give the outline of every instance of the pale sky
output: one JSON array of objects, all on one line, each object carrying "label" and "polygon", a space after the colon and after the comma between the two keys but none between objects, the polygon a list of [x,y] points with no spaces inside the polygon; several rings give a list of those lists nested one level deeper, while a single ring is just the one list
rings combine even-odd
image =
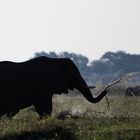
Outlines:
[{"label": "pale sky", "polygon": [[107,51],[116,51],[121,50],[125,51],[129,53],[133,53],[140,54],[140,0],[0,0],[0,60],[4,60],[23,61],[27,59],[32,57],[35,52],[42,51],[47,51],[45,52],[53,51],[58,52],[67,51],[82,54],[88,57],[92,60],[98,59]]}]

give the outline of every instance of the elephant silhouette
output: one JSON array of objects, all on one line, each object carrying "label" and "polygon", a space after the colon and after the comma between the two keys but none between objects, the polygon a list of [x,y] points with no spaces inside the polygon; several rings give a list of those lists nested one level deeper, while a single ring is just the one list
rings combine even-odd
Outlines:
[{"label": "elephant silhouette", "polygon": [[128,87],[126,90],[125,97],[132,96],[140,96],[140,86],[136,86],[134,87]]},{"label": "elephant silhouette", "polygon": [[52,98],[53,94],[55,94],[68,93],[68,89],[71,90],[75,89],[79,90],[88,101],[92,103],[96,103],[100,101],[107,93],[107,92],[106,88],[100,95],[95,98],[92,95],[89,88],[84,80],[81,75],[77,67],[74,63],[73,61],[68,58],[50,58],[43,56],[36,58],[23,62],[16,62],[4,61],[0,62],[0,88],[1,86],[0,95],[0,116],[7,114],[7,116],[11,117],[17,113],[20,109],[28,107],[32,105],[34,105],[36,110],[40,117],[44,116],[45,115],[51,115],[52,109]]}]

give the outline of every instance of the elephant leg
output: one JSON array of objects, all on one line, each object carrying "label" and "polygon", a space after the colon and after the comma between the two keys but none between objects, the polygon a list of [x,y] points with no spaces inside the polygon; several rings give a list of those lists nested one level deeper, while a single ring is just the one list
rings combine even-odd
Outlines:
[{"label": "elephant leg", "polygon": [[6,114],[8,118],[11,118],[16,115],[19,111],[18,109],[17,111],[15,111],[7,113]]},{"label": "elephant leg", "polygon": [[11,112],[10,116],[12,117],[16,115],[17,113],[18,115],[19,110],[13,112]]},{"label": "elephant leg", "polygon": [[[5,115],[6,116],[9,118],[11,118],[19,112],[19,110],[16,110],[12,111],[8,109],[5,109],[6,110],[5,111],[1,111],[0,113],[0,117]],[[4,109],[1,109],[0,110],[4,110]]]},{"label": "elephant leg", "polygon": [[41,119],[43,116],[50,116],[52,112],[52,97],[49,98],[47,98],[44,102],[44,98],[43,101],[39,101],[36,103],[35,104],[35,108]]}]

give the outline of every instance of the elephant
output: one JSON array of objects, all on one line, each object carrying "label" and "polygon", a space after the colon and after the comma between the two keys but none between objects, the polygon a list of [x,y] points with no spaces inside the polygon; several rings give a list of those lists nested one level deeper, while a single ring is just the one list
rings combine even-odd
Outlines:
[{"label": "elephant", "polygon": [[108,93],[107,89],[104,89],[96,98],[92,96],[92,94],[87,84],[81,75],[77,67],[74,63],[73,61],[68,58],[51,58],[44,56],[40,56],[42,57],[38,57],[25,61],[21,62],[3,61],[0,62],[0,116],[1,116],[5,114],[10,117],[11,117],[18,113],[20,109],[21,109],[34,105],[36,111],[39,115],[41,117],[45,115],[51,115],[52,109],[52,98],[53,94],[60,94],[62,93],[67,94],[68,90],[72,90],[76,89],[82,93],[82,94],[89,102],[93,103],[97,103]]},{"label": "elephant", "polygon": [[126,90],[125,96],[127,97],[128,96],[140,96],[140,86],[137,86],[133,87],[128,87]]}]

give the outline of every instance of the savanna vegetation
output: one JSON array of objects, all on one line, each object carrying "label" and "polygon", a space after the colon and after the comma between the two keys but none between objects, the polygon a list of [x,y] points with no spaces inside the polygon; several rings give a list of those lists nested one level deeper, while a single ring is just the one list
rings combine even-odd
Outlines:
[{"label": "savanna vegetation", "polygon": [[[53,109],[52,116],[47,116],[41,119],[40,119],[33,106],[22,110],[12,118],[7,118],[7,116],[2,116],[0,119],[0,139],[3,140],[140,140],[140,97],[129,97],[125,98],[125,93],[126,87],[130,85],[134,86],[140,83],[139,72],[135,77],[130,80],[122,82],[112,87],[108,95],[109,104],[105,97],[100,103],[96,104],[92,104],[90,103],[76,91],[66,95],[58,95],[53,97]],[[96,89],[96,93],[99,93],[101,88],[102,88],[102,84],[106,84],[110,82],[114,77],[117,74],[116,78],[122,74],[125,74],[129,72],[136,72],[140,71],[140,55],[135,55],[127,54],[121,51],[116,53],[108,52],[102,56],[100,60],[96,60],[89,62],[88,58],[84,56],[65,52],[58,54],[54,52],[47,53],[43,52],[35,54],[35,57],[42,56],[42,55],[50,57],[68,57],[72,59],[78,67],[84,78],[88,84],[97,85],[99,88]]]},{"label": "savanna vegetation", "polygon": [[111,96],[113,95],[108,96],[109,102],[109,107],[105,98],[98,104],[92,104],[88,102],[81,96],[59,95],[53,97],[53,111],[52,116],[48,117],[44,117],[44,118],[40,120],[38,114],[35,112],[34,107],[31,107],[20,111],[17,115],[12,118],[8,118],[5,116],[1,117],[0,122],[0,139],[5,140],[119,140],[140,140],[140,98],[138,97],[125,98],[124,96]]}]

